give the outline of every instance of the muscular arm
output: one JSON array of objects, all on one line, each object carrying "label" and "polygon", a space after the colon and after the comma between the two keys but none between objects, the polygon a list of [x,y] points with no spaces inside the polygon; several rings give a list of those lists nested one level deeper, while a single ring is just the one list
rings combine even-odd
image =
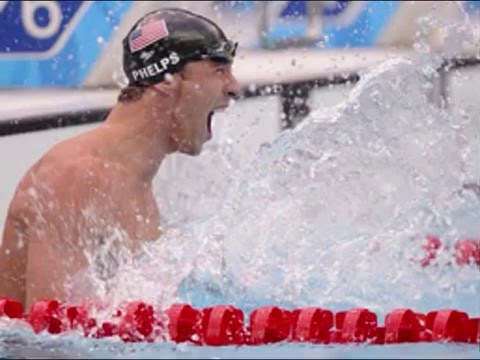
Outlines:
[{"label": "muscular arm", "polygon": [[[42,298],[54,298],[66,301],[70,295],[64,285],[81,270],[93,265],[101,276],[106,278],[114,274],[123,250],[128,249],[127,253],[136,251],[139,243],[133,239],[157,238],[153,231],[141,232],[146,226],[137,226],[137,218],[131,208],[131,193],[120,186],[124,184],[123,174],[112,172],[94,161],[78,160],[73,165],[60,167],[44,165],[44,169],[37,172],[31,181],[27,179],[19,188],[12,202],[12,206],[22,211],[10,211],[5,228],[4,243],[0,249],[0,296],[5,295],[19,299],[29,307],[33,302]],[[158,227],[151,221],[149,226],[158,231]]]},{"label": "muscular arm", "polygon": [[64,289],[63,284],[68,273],[73,270],[73,267],[78,266],[78,254],[72,257],[73,251],[63,245],[56,220],[51,218],[48,213],[37,216],[32,212],[25,208],[24,199],[21,194],[14,197],[6,220],[0,252],[0,296],[6,296],[18,300],[28,309],[33,302],[42,298],[64,298]]},{"label": "muscular arm", "polygon": [[0,245],[0,296],[7,296],[22,302],[27,309],[33,302],[42,298],[53,298],[64,299],[66,295],[64,285],[69,275],[76,273],[85,263],[84,255],[82,251],[82,244],[78,242],[78,228],[81,223],[80,213],[75,206],[75,196],[81,196],[82,191],[74,181],[74,176],[71,172],[65,171],[55,176],[36,175],[35,182],[30,176],[26,176],[19,185],[11,202],[5,224],[2,243]]},{"label": "muscular arm", "polygon": [[26,271],[27,282],[26,293],[26,304],[28,308],[34,302],[43,298],[51,298],[63,301],[67,300],[66,281],[69,277],[77,272],[84,264],[83,253],[77,246],[72,246],[67,237],[53,222],[48,222],[46,226],[41,225],[32,230],[29,238],[28,255],[28,261]]},{"label": "muscular arm", "polygon": [[26,271],[27,253],[27,227],[25,222],[19,214],[15,214],[11,209],[7,216],[4,228],[0,250],[0,296],[6,296],[24,303],[26,291],[25,276]]}]

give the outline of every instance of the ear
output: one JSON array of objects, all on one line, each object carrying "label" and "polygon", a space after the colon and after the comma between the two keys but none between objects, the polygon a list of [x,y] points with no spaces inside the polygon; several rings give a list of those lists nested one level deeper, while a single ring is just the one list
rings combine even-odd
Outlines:
[{"label": "ear", "polygon": [[169,74],[166,74],[164,81],[161,82],[153,85],[152,86],[155,90],[161,93],[166,96],[171,96],[175,94],[179,88],[180,86],[181,79],[179,74],[178,73],[173,75]]}]

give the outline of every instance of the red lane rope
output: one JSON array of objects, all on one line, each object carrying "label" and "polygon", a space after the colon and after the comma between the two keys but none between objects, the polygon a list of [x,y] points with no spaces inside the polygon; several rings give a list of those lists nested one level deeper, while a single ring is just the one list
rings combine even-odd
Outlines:
[{"label": "red lane rope", "polygon": [[448,247],[443,245],[439,237],[431,235],[430,236],[426,236],[422,243],[421,247],[423,252],[422,257],[418,262],[423,266],[430,266],[437,256],[439,251],[443,251],[450,252],[453,256],[456,265],[460,266],[473,264],[480,265],[480,240],[471,238],[467,238],[456,242],[453,247],[453,249],[449,249]]},{"label": "red lane rope", "polygon": [[21,304],[4,296],[0,301],[0,316],[19,319],[29,324],[35,333],[46,332],[54,334],[70,331],[80,331],[86,337],[99,338],[117,336],[125,342],[154,342],[158,341],[189,342],[193,344],[214,346],[225,345],[259,345],[284,341],[329,344],[359,343],[384,344],[427,342],[454,342],[480,344],[480,318],[470,318],[467,313],[453,309],[441,309],[422,314],[409,309],[395,309],[387,314],[384,320],[384,326],[379,326],[376,314],[365,308],[356,308],[335,313],[327,309],[312,307],[296,309],[292,311],[275,306],[264,306],[251,311],[249,318],[249,322],[245,324],[245,315],[242,310],[231,305],[220,305],[197,309],[188,304],[175,304],[165,310],[156,311],[153,306],[141,301],[129,302],[120,307],[109,320],[100,322],[92,317],[90,309],[85,306],[70,306],[55,300],[46,299],[34,303],[27,314],[23,313]]},{"label": "red lane rope", "polygon": [[[198,309],[188,304],[175,304],[164,310],[157,310],[151,305],[141,301],[135,301],[123,304],[106,322],[93,318],[93,307],[84,305],[76,306],[62,303],[54,299],[43,299],[33,304],[28,313],[24,313],[22,305],[18,302],[6,297],[0,297],[0,316],[27,322],[35,333],[46,332],[56,334],[68,331],[79,331],[85,336],[95,338],[117,336],[125,342],[149,342],[160,341],[187,342],[199,345],[259,345],[284,341],[329,344],[359,343],[384,344],[427,342],[454,342],[480,344],[480,318],[470,318],[467,313],[453,309],[439,309],[423,314],[405,308],[392,310],[385,317],[383,326],[379,326],[377,314],[365,308],[356,308],[334,313],[330,310],[316,307],[311,307],[289,310],[274,306],[266,306],[255,309],[249,315],[246,324],[244,311],[231,305],[220,305]],[[466,239],[455,243],[453,256],[457,265],[480,264],[480,241],[475,239]],[[442,245],[438,237],[428,236],[422,247],[426,256],[419,262],[423,266],[430,265]]]}]

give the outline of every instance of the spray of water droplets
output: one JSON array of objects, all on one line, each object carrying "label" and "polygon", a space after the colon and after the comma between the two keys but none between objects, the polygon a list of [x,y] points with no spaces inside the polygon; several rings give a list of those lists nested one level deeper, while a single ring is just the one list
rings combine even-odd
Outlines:
[{"label": "spray of water droplets", "polygon": [[[251,163],[241,165],[207,194],[215,203],[205,217],[167,228],[161,240],[148,248],[148,254],[117,283],[116,291],[123,296],[139,294],[148,300],[165,304],[182,299],[201,306],[219,302],[230,302],[245,307],[274,302],[288,306],[320,305],[342,310],[350,306],[366,306],[380,313],[399,306],[409,306],[422,310],[455,304],[472,312],[475,298],[478,294],[477,270],[472,267],[461,268],[451,264],[451,254],[447,251],[441,252],[432,268],[422,268],[414,260],[421,255],[420,243],[428,233],[439,235],[447,246],[463,236],[476,236],[480,231],[475,215],[480,209],[479,200],[473,192],[461,188],[465,176],[463,164],[469,145],[461,141],[462,134],[452,114],[429,101],[427,91],[434,75],[430,70],[440,65],[437,59],[420,58],[399,58],[388,60],[365,72],[347,100],[333,109],[319,109],[294,130],[285,131],[269,146],[264,146]],[[221,167],[229,163],[216,162]]]}]

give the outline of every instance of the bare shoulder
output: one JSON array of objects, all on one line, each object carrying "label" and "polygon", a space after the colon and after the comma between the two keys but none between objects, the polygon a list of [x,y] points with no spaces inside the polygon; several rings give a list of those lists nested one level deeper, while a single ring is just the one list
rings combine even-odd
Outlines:
[{"label": "bare shoulder", "polygon": [[72,145],[67,142],[54,147],[48,152],[28,170],[19,183],[16,190],[10,206],[9,213],[16,214],[28,212],[35,208],[35,204],[58,200],[60,202],[75,201],[75,199],[87,196],[93,189],[102,188],[101,182],[103,182],[105,167],[99,159],[87,151],[75,151]]}]

